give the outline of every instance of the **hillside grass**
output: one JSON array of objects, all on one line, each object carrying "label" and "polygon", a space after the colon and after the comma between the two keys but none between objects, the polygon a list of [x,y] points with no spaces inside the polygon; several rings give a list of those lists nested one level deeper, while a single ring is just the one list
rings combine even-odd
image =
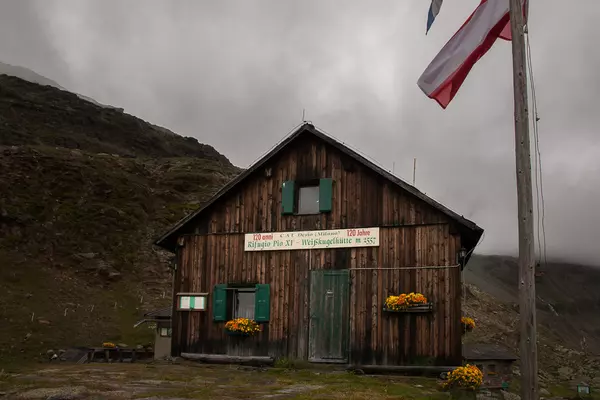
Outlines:
[{"label": "hillside grass", "polygon": [[[12,269],[3,268],[0,274],[0,290],[4,294],[0,298],[0,308],[2,316],[0,327],[0,368],[13,368],[22,364],[46,360],[46,351],[51,349],[57,352],[72,346],[101,346],[103,341],[123,342],[132,345],[153,343],[153,332],[142,328],[134,329],[133,325],[141,317],[142,307],[138,294],[144,291],[143,285],[125,281],[116,282],[104,287],[65,271],[27,261],[22,263],[11,263]],[[0,261],[6,266],[6,254],[0,254]]]},{"label": "hillside grass", "polygon": [[147,311],[170,303],[171,277],[167,262],[171,255],[153,247],[152,242],[176,221],[198,207],[223,185],[240,171],[236,168],[225,168],[217,161],[192,158],[132,159],[43,146],[0,147],[0,230],[0,366],[42,359],[48,349],[56,350],[72,346],[94,346],[107,340],[132,345],[152,343],[152,331],[143,327],[134,329],[133,324]]},{"label": "hillside grass", "polygon": [[0,74],[0,255],[0,367],[46,359],[46,351],[64,349],[70,346],[96,346],[107,340],[130,345],[145,344],[152,342],[152,332],[145,328],[134,329],[133,325],[145,312],[170,303],[171,275],[167,266],[171,255],[153,246],[153,241],[177,221],[198,207],[240,171],[223,155],[210,146],[190,137],[184,137],[118,110],[99,107],[69,92]]}]

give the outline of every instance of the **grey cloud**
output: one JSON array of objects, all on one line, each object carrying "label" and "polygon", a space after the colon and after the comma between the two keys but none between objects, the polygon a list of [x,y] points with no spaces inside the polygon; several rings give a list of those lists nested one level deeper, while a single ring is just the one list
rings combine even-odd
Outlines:
[{"label": "grey cloud", "polygon": [[[247,166],[301,121],[303,108],[309,120],[407,180],[411,181],[413,157],[417,157],[417,187],[487,229],[479,252],[516,254],[517,243],[514,144],[510,44],[500,40],[477,64],[447,111],[425,97],[416,85],[418,76],[479,1],[447,1],[428,36],[424,35],[427,4],[421,0],[370,3],[356,0],[316,1],[223,1],[215,2],[113,1],[53,0],[18,6],[8,3],[0,5],[0,31],[12,33],[9,44],[0,44],[1,62],[24,64],[72,89],[106,103],[124,107],[128,112],[215,146],[239,166]],[[578,0],[576,8],[558,0],[548,0],[531,4],[531,37],[541,129],[548,251],[551,257],[599,264],[600,252],[594,242],[600,234],[600,214],[595,209],[600,200],[600,140],[596,95],[600,88],[600,54],[596,50],[600,29],[594,18],[600,10],[597,0]]]},{"label": "grey cloud", "polygon": [[69,80],[69,67],[62,59],[56,49],[55,43],[46,36],[44,16],[39,13],[35,3],[28,1],[5,1],[0,6],[0,55],[0,62],[6,63],[17,66],[21,66],[36,70],[48,78],[66,84]]}]

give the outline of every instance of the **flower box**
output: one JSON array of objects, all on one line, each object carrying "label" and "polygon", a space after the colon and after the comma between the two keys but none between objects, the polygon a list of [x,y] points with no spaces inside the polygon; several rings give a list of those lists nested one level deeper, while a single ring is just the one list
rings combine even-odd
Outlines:
[{"label": "flower box", "polygon": [[411,292],[407,294],[403,293],[397,296],[393,295],[387,297],[384,304],[383,310],[387,312],[405,313],[424,312],[430,312],[432,309],[432,304],[428,302],[426,297],[420,293]]},{"label": "flower box", "polygon": [[412,305],[405,308],[404,309],[394,310],[388,308],[384,304],[383,310],[384,312],[393,313],[427,313],[433,311],[433,304],[431,303],[426,303],[424,304]]},{"label": "flower box", "polygon": [[228,335],[235,336],[252,336],[260,332],[260,328],[256,321],[250,319],[244,318],[239,318],[232,320],[228,321],[225,325],[225,331]]},{"label": "flower box", "polygon": [[251,334],[243,332],[235,331],[225,330],[225,333],[230,336],[247,337],[252,336]]}]

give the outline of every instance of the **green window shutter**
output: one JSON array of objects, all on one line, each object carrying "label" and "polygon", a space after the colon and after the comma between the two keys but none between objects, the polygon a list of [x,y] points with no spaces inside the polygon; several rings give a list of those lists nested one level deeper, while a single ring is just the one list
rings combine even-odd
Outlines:
[{"label": "green window shutter", "polygon": [[260,322],[268,322],[270,317],[270,284],[256,284],[255,301],[255,321]]},{"label": "green window shutter", "polygon": [[226,292],[227,284],[218,284],[214,286],[213,295],[213,321],[226,321],[226,302],[227,296]]},{"label": "green window shutter", "polygon": [[293,214],[294,210],[294,197],[295,192],[294,187],[294,181],[285,181],[282,186],[282,214]]},{"label": "green window shutter", "polygon": [[329,178],[320,179],[319,192],[319,208],[320,212],[328,212],[332,210],[332,206],[333,180]]}]

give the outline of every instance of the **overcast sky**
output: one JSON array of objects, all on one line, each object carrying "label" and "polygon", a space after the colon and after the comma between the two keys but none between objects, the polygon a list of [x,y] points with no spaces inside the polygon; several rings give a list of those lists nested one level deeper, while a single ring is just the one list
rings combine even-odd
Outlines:
[{"label": "overcast sky", "polygon": [[[214,146],[238,166],[247,167],[302,121],[302,109],[314,124],[409,181],[412,177],[413,156],[417,158],[416,187],[483,227],[487,233],[477,252],[517,254],[516,190],[510,42],[498,41],[486,56],[479,61],[446,111],[422,93],[415,83],[426,66],[477,5],[479,0],[446,0],[428,36],[424,35],[429,0],[331,0],[154,1],[150,0],[19,0],[0,3],[0,61],[25,66],[60,83],[65,87],[105,103],[124,108],[129,113]],[[548,256],[600,264],[600,107],[597,100],[600,89],[600,23],[600,0],[531,0],[530,34],[539,110]]]}]

